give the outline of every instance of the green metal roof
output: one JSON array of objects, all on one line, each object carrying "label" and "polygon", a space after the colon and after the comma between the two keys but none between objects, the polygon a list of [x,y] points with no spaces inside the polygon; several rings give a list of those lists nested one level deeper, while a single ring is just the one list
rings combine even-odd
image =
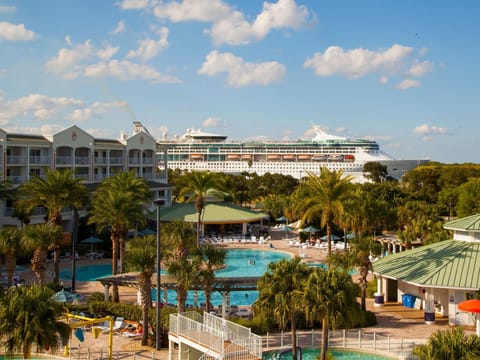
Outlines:
[{"label": "green metal roof", "polygon": [[[204,209],[201,220],[205,224],[227,224],[251,222],[256,222],[269,216],[267,214],[251,210],[234,204],[222,202],[213,202],[211,203],[206,203]],[[184,203],[182,204],[175,204],[170,207],[161,208],[160,213],[160,221],[172,221],[179,220],[187,222],[197,222],[198,216],[194,203]],[[153,216],[156,217],[156,211],[154,211]]]},{"label": "green metal roof", "polygon": [[446,229],[453,230],[476,231],[480,231],[480,214],[476,214],[467,217],[461,218],[447,222],[442,226]]},{"label": "green metal roof", "polygon": [[374,272],[383,276],[415,284],[419,286],[465,289],[469,289],[476,290],[480,289],[480,272],[478,268],[480,261],[480,242],[473,242],[451,240],[441,242],[424,246],[387,256],[373,263]]}]

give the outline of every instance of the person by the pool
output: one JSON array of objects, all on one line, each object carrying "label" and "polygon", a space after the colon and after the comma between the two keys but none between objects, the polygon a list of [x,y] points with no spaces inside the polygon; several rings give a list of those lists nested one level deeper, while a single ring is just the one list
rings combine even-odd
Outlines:
[{"label": "person by the pool", "polygon": [[248,264],[253,265],[255,265],[255,260],[253,259],[249,259],[248,262]]}]

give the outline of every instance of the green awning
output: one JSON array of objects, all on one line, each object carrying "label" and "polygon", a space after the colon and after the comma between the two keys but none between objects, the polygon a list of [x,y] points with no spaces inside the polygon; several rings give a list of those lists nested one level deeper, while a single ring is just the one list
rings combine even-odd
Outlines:
[{"label": "green awning", "polygon": [[[269,217],[269,215],[264,213],[251,210],[231,203],[219,202],[213,202],[211,203],[206,203],[201,218],[202,223],[207,224],[229,224],[255,222]],[[170,207],[161,208],[160,213],[160,220],[168,222],[178,220],[196,223],[198,218],[198,214],[193,203],[184,203],[180,204],[175,204]],[[154,210],[152,214],[152,219],[156,219],[156,210]]]},{"label": "green awning", "polygon": [[444,228],[450,230],[476,231],[480,231],[480,214],[477,214],[462,218],[461,218],[454,220],[448,222],[443,225]]},{"label": "green awning", "polygon": [[390,278],[400,280],[420,286],[428,287],[449,288],[476,290],[480,290],[480,271],[478,271],[478,264],[480,264],[480,242],[470,241],[448,240],[437,243],[428,245],[386,256],[373,263],[374,273]]}]

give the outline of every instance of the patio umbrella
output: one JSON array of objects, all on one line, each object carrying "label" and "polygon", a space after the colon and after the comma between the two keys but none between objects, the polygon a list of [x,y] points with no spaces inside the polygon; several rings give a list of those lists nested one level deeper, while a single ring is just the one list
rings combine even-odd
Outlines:
[{"label": "patio umbrella", "polygon": [[138,232],[138,236],[144,236],[156,234],[156,232],[151,229],[147,227],[147,228],[144,229]]},{"label": "patio umbrella", "polygon": [[308,227],[301,229],[301,232],[315,233],[320,231],[321,230],[317,228],[312,226],[308,226]]},{"label": "patio umbrella", "polygon": [[278,230],[287,232],[288,231],[293,231],[294,229],[293,227],[286,225],[283,226],[278,228]]},{"label": "patio umbrella", "polygon": [[93,245],[99,243],[103,243],[103,240],[98,238],[94,236],[91,236],[87,238],[80,241],[80,243],[85,244],[91,244],[91,251],[93,251]]},{"label": "patio umbrella", "polygon": [[287,221],[287,218],[285,216],[281,216],[281,217],[274,219],[279,222],[283,221]]},{"label": "patio umbrella", "polygon": [[[341,238],[333,234],[331,234],[331,239],[332,241],[336,241],[340,239]],[[328,240],[327,235],[325,235],[320,238],[322,241],[326,241]]]},{"label": "patio umbrella", "polygon": [[77,301],[81,299],[81,295],[79,294],[64,290],[62,290],[54,294],[54,299],[56,302],[71,303],[75,301]]},{"label": "patio umbrella", "polygon": [[480,337],[480,300],[478,299],[469,299],[471,300],[466,300],[459,303],[458,306],[458,310],[475,314],[476,320],[476,335]]},{"label": "patio umbrella", "polygon": [[347,240],[350,240],[354,238],[356,236],[352,233],[348,233],[350,234],[347,234],[343,237]]}]

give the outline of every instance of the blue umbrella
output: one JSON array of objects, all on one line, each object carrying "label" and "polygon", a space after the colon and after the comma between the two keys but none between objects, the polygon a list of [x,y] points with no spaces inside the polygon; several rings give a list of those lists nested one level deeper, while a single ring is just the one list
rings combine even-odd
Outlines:
[{"label": "blue umbrella", "polygon": [[71,303],[75,301],[79,301],[81,299],[81,295],[79,294],[64,290],[62,290],[54,294],[53,298],[56,302]]},{"label": "blue umbrella", "polygon": [[85,244],[91,244],[91,250],[93,253],[93,244],[102,243],[103,243],[103,240],[98,238],[94,236],[91,236],[87,238],[80,241],[80,243]]},{"label": "blue umbrella", "polygon": [[[331,240],[334,241],[338,240],[341,238],[333,234],[331,234]],[[326,241],[328,240],[327,235],[325,235],[320,238],[322,241]]]},{"label": "blue umbrella", "polygon": [[312,226],[308,226],[308,227],[302,229],[301,232],[315,233],[320,231],[321,230],[317,228]]},{"label": "blue umbrella", "polygon": [[144,236],[156,234],[156,232],[151,229],[147,227],[148,228],[146,228],[142,230],[137,233],[138,236]]}]

